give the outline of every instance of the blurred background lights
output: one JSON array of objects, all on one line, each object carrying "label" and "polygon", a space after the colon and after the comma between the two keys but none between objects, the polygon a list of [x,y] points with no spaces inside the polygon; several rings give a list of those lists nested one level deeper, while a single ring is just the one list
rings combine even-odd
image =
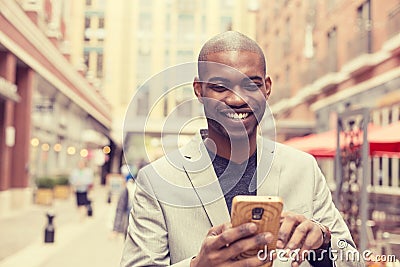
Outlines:
[{"label": "blurred background lights", "polygon": [[80,154],[81,157],[87,157],[88,155],[88,150],[86,149],[81,149]]},{"label": "blurred background lights", "polygon": [[70,145],[67,149],[67,154],[69,155],[73,155],[77,152],[76,151],[75,147],[71,146]]},{"label": "blurred background lights", "polygon": [[39,139],[37,138],[32,138],[31,140],[31,144],[33,147],[37,147],[39,144]]},{"label": "blurred background lights", "polygon": [[104,154],[108,154],[112,151],[111,150],[110,146],[104,146],[103,149],[102,148]]},{"label": "blurred background lights", "polygon": [[56,144],[55,144],[53,148],[54,148],[54,151],[59,152],[62,150],[62,145],[58,143]]},{"label": "blurred background lights", "polygon": [[50,147],[49,144],[45,143],[44,144],[43,143],[41,147],[43,151],[49,151]]}]

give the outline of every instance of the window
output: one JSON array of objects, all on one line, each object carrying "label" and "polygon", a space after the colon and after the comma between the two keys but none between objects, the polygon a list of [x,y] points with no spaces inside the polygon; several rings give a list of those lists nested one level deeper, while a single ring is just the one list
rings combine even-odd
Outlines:
[{"label": "window", "polygon": [[360,52],[371,52],[371,42],[370,38],[371,24],[371,18],[370,1],[368,0],[362,4],[357,10],[357,22],[359,33],[359,38],[362,51]]},{"label": "window", "polygon": [[337,37],[336,26],[329,31],[327,35],[328,41],[328,63],[328,72],[336,72],[337,70]]},{"label": "window", "polygon": [[85,51],[84,54],[84,64],[86,65],[87,69],[89,69],[90,63],[90,53],[89,51]]},{"label": "window", "polygon": [[287,18],[285,22],[285,36],[283,42],[283,52],[284,56],[288,55],[290,53],[291,35],[290,18]]},{"label": "window", "polygon": [[85,17],[85,29],[90,28],[90,23],[91,25],[90,21],[91,23],[91,18],[89,17]]},{"label": "window", "polygon": [[359,30],[362,32],[370,31],[371,27],[370,8],[370,3],[371,2],[367,1],[357,8],[357,22]]},{"label": "window", "polygon": [[103,55],[102,53],[98,53],[97,56],[97,76],[98,78],[102,78],[103,76]]},{"label": "window", "polygon": [[141,86],[143,87],[139,87],[137,91],[137,107],[136,114],[140,116],[146,116],[148,115],[149,105],[149,88],[145,86]]},{"label": "window", "polygon": [[288,64],[285,69],[285,84],[288,88],[290,85],[290,67]]},{"label": "window", "polygon": [[147,33],[151,32],[152,28],[152,15],[151,13],[143,12],[144,13],[140,13],[139,18],[139,26],[140,32],[147,34]]},{"label": "window", "polygon": [[99,29],[104,29],[104,17],[100,17],[99,19],[98,26]]},{"label": "window", "polygon": [[177,63],[181,63],[192,62],[194,61],[194,56],[193,51],[189,50],[180,50],[178,51],[177,52]]},{"label": "window", "polygon": [[182,42],[183,41],[189,41],[194,39],[194,35],[193,31],[195,27],[193,15],[185,15],[181,14],[178,18],[178,40]]},{"label": "window", "polygon": [[221,27],[220,31],[223,32],[227,31],[232,30],[232,18],[227,16],[223,16],[222,18],[221,16],[221,21],[220,23]]},{"label": "window", "polygon": [[90,35],[91,29],[90,31],[91,18],[89,17],[85,17],[85,26],[84,41],[89,41],[90,39]]},{"label": "window", "polygon": [[137,72],[136,71],[138,82],[141,83],[143,82],[151,76],[151,48],[146,43],[142,43],[144,44],[139,45],[139,49],[136,64]]},{"label": "window", "polygon": [[191,87],[185,86],[176,91],[176,104],[177,112],[178,116],[183,116],[185,117],[192,116],[192,111],[193,101],[191,101],[193,98],[193,91]]}]

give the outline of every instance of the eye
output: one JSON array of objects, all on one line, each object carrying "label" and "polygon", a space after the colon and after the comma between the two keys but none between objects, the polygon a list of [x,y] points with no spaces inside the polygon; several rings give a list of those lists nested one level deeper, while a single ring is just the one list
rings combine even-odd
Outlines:
[{"label": "eye", "polygon": [[222,84],[214,84],[210,83],[209,85],[208,83],[208,88],[209,88],[215,91],[220,92],[227,90],[229,89],[224,85]]},{"label": "eye", "polygon": [[249,84],[244,84],[243,87],[245,90],[251,91],[255,91],[259,89],[262,85],[261,83],[247,83]]}]

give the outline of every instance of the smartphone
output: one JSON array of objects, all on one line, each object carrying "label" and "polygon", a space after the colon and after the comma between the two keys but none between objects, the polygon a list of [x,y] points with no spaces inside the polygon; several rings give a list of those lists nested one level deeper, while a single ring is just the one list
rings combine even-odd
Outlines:
[{"label": "smartphone", "polygon": [[[283,201],[281,197],[275,196],[256,196],[238,195],[233,198],[231,214],[231,222],[233,227],[246,223],[252,222],[256,224],[258,228],[258,233],[269,232],[274,236],[273,241],[268,246],[266,251],[266,247],[262,247],[242,253],[238,258],[239,259],[260,255],[260,250],[268,253],[268,254],[262,254],[268,258],[270,251],[275,250],[276,248],[277,237],[280,226],[280,218],[283,206]],[[271,266],[272,262],[268,262],[265,266]]]}]

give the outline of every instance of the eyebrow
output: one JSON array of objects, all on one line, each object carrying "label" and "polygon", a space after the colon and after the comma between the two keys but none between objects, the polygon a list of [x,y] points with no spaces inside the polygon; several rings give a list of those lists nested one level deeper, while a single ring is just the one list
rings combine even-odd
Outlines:
[{"label": "eyebrow", "polygon": [[253,80],[262,80],[263,78],[259,76],[249,76],[248,79]]},{"label": "eyebrow", "polygon": [[230,81],[230,80],[223,77],[212,77],[206,82],[222,82],[229,83]]}]

